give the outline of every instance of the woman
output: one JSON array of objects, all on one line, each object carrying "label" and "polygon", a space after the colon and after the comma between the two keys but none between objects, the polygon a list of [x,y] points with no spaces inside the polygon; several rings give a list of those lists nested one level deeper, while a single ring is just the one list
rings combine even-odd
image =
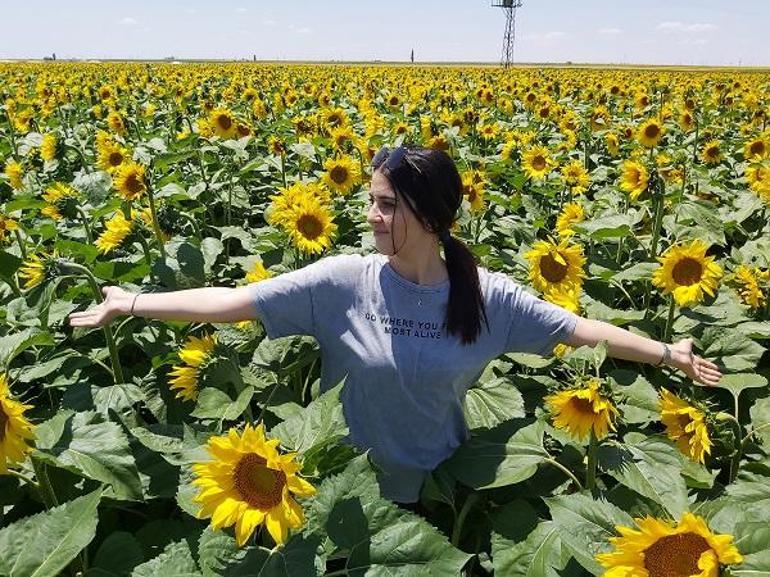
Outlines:
[{"label": "woman", "polygon": [[381,470],[379,476],[383,495],[401,503],[416,503],[424,477],[468,438],[462,410],[463,396],[491,360],[510,350],[548,355],[559,342],[575,347],[607,341],[610,356],[633,361],[672,366],[707,385],[715,384],[721,376],[716,365],[693,354],[689,338],[670,346],[600,321],[587,320],[529,294],[505,275],[478,268],[470,250],[449,232],[462,201],[461,179],[453,162],[444,152],[414,147],[381,150],[375,157],[367,220],[373,229],[377,254],[329,256],[301,269],[240,288],[202,288],[159,294],[131,294],[117,287],[106,287],[104,303],[69,317],[72,326],[99,326],[124,313],[169,321],[230,322],[260,318],[269,338],[300,334],[316,337],[322,351],[322,391],[346,378],[342,400],[352,443],[368,449]]}]

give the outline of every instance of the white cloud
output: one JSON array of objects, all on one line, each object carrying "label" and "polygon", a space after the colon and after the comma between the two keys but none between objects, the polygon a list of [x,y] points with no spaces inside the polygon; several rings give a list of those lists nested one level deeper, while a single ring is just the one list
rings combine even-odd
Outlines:
[{"label": "white cloud", "polygon": [[243,7],[240,7],[235,10],[237,12],[235,13],[240,13],[242,14],[247,12],[247,9]]},{"label": "white cloud", "polygon": [[263,25],[273,27],[277,25],[277,24],[276,20],[269,18],[265,18],[262,22]]},{"label": "white cloud", "polygon": [[120,20],[120,24],[128,26],[134,26],[138,24],[138,22],[135,18],[126,16],[128,17],[125,17]]},{"label": "white cloud", "polygon": [[597,31],[598,35],[614,36],[622,34],[622,29],[616,28],[602,28]]},{"label": "white cloud", "polygon": [[666,32],[689,33],[706,33],[718,30],[718,26],[710,23],[686,23],[679,21],[666,21],[658,24],[656,28],[657,30]]}]

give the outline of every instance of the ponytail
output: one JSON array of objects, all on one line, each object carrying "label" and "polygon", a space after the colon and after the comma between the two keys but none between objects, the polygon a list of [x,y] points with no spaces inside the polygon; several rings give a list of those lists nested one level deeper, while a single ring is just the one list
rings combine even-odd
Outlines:
[{"label": "ponytail", "polygon": [[476,260],[473,254],[461,240],[451,237],[447,231],[441,235],[447,269],[450,281],[450,287],[446,318],[447,332],[452,335],[458,335],[463,345],[472,344],[480,334],[482,318],[489,332],[489,324],[480,285]]}]

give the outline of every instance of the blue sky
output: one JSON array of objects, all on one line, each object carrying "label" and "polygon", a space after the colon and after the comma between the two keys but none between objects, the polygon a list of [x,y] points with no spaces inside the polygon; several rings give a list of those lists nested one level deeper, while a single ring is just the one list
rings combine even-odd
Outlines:
[{"label": "blue sky", "polygon": [[[55,51],[60,58],[161,58],[173,55],[178,58],[245,58],[323,60],[407,60],[412,48],[417,61],[499,61],[504,23],[503,10],[491,8],[489,0],[392,0],[372,2],[285,0],[280,2],[175,0],[151,2],[144,0],[129,2],[28,0],[5,11],[0,33],[0,59],[40,58]],[[565,62],[724,65],[770,65],[766,28],[770,18],[770,2],[757,0],[716,1],[712,0],[581,0],[525,0],[517,19],[516,61],[532,62]]]}]

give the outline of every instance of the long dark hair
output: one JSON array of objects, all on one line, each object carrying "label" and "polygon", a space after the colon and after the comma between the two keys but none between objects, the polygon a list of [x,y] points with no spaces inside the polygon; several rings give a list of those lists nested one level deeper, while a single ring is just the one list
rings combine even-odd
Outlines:
[{"label": "long dark hair", "polygon": [[462,201],[462,181],[454,162],[444,151],[410,145],[393,149],[383,148],[375,155],[372,164],[374,170],[379,170],[416,216],[429,231],[437,234],[443,246],[450,284],[446,321],[446,328],[449,334],[459,335],[463,345],[472,344],[480,334],[482,317],[489,331],[489,326],[479,281],[476,258],[462,241],[451,236],[450,230]]}]

